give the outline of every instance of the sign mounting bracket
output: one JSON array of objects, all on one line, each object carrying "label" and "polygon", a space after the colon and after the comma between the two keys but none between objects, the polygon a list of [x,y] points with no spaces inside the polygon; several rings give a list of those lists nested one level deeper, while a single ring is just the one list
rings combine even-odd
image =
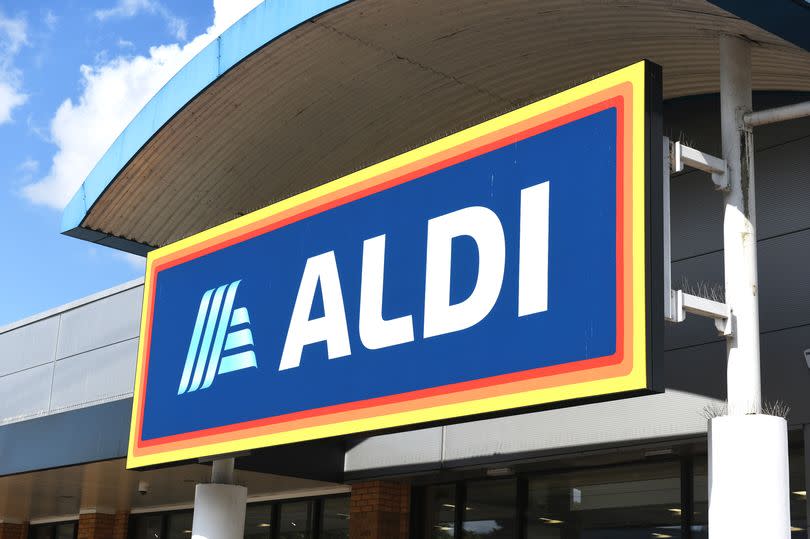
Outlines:
[{"label": "sign mounting bracket", "polygon": [[672,289],[671,264],[671,229],[670,184],[671,172],[680,172],[687,166],[710,173],[717,190],[727,190],[728,180],[726,172],[726,164],[724,160],[684,145],[679,142],[671,142],[668,137],[663,137],[663,144],[663,197],[664,217],[663,221],[664,241],[664,314],[666,320],[678,323],[683,322],[689,313],[713,319],[719,335],[728,337],[734,334],[733,317],[727,304],[714,300],[687,293],[682,290]]}]

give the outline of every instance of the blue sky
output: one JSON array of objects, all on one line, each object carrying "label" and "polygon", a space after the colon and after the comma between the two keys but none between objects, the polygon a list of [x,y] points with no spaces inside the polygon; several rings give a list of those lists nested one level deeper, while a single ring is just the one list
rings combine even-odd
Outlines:
[{"label": "blue sky", "polygon": [[0,260],[0,326],[143,275],[143,259],[60,235],[61,209],[95,163],[133,116],[178,68],[222,31],[257,4],[256,0],[0,0],[0,237],[4,246]]}]

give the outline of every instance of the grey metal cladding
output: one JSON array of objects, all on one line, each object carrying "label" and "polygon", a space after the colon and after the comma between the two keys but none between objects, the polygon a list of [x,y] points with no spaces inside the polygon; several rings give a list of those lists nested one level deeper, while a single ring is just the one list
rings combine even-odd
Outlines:
[{"label": "grey metal cladding", "polygon": [[123,457],[126,456],[132,400],[124,399],[118,401],[12,424],[0,427],[0,476],[5,475]]},{"label": "grey metal cladding", "polygon": [[377,469],[406,466],[414,466],[422,464],[440,462],[442,458],[442,426],[414,431],[377,436],[363,440],[346,452],[345,457],[345,471],[349,472],[367,469]]},{"label": "grey metal cladding", "polygon": [[16,421],[45,414],[48,412],[50,391],[53,369],[53,363],[42,365],[0,377],[0,424]]},{"label": "grey metal cladding", "polygon": [[4,375],[47,363],[53,360],[57,337],[59,321],[58,316],[54,316],[0,334],[0,378]]},{"label": "grey metal cladding", "polygon": [[[761,240],[810,227],[810,152],[810,136],[758,151],[756,155],[756,195],[758,238]],[[671,190],[672,212],[672,251],[674,261],[722,249],[722,227],[724,206],[721,193],[714,191],[708,175],[697,170],[673,177]]]},{"label": "grey metal cladding", "polygon": [[56,362],[51,397],[51,413],[64,410],[131,396],[133,391],[138,339],[134,338],[129,340],[75,355]]},{"label": "grey metal cladding", "polygon": [[[810,229],[758,241],[760,314],[760,330],[766,332],[810,323]],[[722,251],[673,263],[673,286],[679,288],[685,278],[692,288],[701,285],[718,286],[722,293],[723,273]],[[710,321],[694,316],[687,316],[686,322],[677,325],[667,324],[665,330],[665,345],[667,350],[720,339]]]},{"label": "grey metal cladding", "polygon": [[136,337],[139,331],[139,322],[143,289],[138,286],[93,302],[63,313],[56,359],[63,358]]},{"label": "grey metal cladding", "polygon": [[706,421],[699,413],[711,399],[690,393],[669,390],[663,394],[550,410],[495,419],[450,425],[445,430],[445,451],[444,458],[446,462],[489,456],[560,450],[574,446],[584,446],[688,435],[705,432]]}]

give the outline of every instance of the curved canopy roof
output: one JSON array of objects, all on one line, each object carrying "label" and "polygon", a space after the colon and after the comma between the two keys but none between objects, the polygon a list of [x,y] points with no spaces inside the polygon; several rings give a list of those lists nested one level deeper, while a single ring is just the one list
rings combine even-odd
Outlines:
[{"label": "curved canopy roof", "polygon": [[[64,211],[63,230],[66,234],[141,254],[351,172],[600,74],[647,57],[664,67],[664,98],[717,92],[719,88],[718,36],[723,33],[743,35],[752,41],[753,85],[756,90],[810,90],[810,53],[756,25],[703,0],[605,0],[596,4],[570,0],[530,2],[523,0],[409,0],[272,0],[261,4],[195,57],[147,104],[106,153]],[[777,3],[793,5],[810,19],[810,10],[786,0]]]}]

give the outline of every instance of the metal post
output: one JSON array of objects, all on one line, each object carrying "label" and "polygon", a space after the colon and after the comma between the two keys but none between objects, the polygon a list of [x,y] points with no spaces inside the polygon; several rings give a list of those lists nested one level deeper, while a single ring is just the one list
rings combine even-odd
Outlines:
[{"label": "metal post", "polygon": [[213,460],[211,483],[227,484],[233,484],[234,480],[234,474],[235,460],[232,456],[231,458],[224,458]]},{"label": "metal post", "polygon": [[742,116],[751,111],[751,75],[750,46],[748,42],[733,36],[722,36],[720,44],[721,121],[723,156],[727,164],[728,187],[724,197],[725,298],[733,319],[735,330],[727,342],[728,352],[727,381],[729,415],[741,415],[760,412],[761,407],[756,229],[755,224],[755,199],[752,137],[750,129],[745,127]]},{"label": "metal post", "polygon": [[734,328],[727,340],[728,415],[711,419],[709,423],[709,533],[711,539],[771,538],[790,539],[790,530],[787,426],[785,418],[761,414],[757,268],[754,187],[753,140],[750,128],[745,126],[744,117],[751,109],[750,44],[739,37],[723,36],[720,42],[721,86],[721,119],[723,154],[727,169],[728,182],[725,195],[724,234],[725,293],[730,321]]}]

